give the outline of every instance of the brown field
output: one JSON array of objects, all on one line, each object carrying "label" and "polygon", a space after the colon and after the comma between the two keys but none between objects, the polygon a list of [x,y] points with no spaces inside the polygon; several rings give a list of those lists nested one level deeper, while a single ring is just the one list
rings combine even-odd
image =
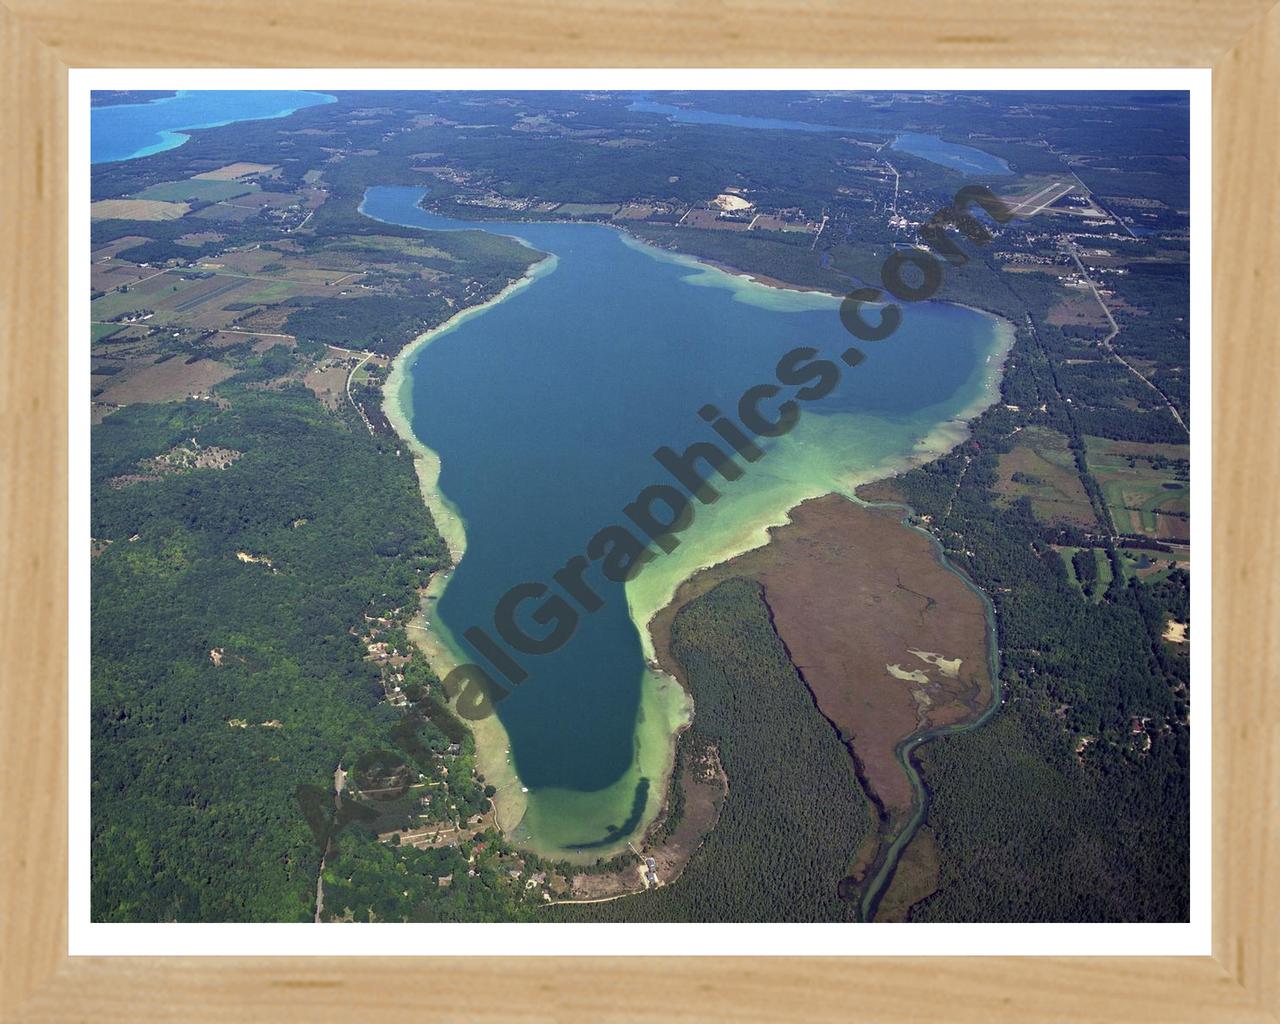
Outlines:
[{"label": "brown field", "polygon": [[680,226],[717,230],[745,231],[748,227],[748,222],[722,219],[715,210],[697,209],[689,211],[682,221]]},{"label": "brown field", "polygon": [[235,162],[213,170],[204,172],[194,175],[195,179],[216,180],[233,180],[247,175],[264,173],[276,170],[276,166],[249,162]]},{"label": "brown field", "polygon": [[276,208],[282,208],[297,205],[300,201],[300,197],[294,193],[264,192],[249,193],[224,200],[220,205],[246,207],[255,210],[265,206]]},{"label": "brown field", "polygon": [[113,377],[112,382],[98,398],[100,403],[117,406],[136,403],[174,401],[182,399],[192,393],[207,393],[210,388],[233,374],[234,370],[226,364],[206,359],[188,364],[180,355],[159,363],[152,363]]},{"label": "brown field", "polygon": [[191,246],[195,247],[207,243],[215,242],[223,240],[226,236],[216,231],[198,231],[180,236],[175,240],[176,244]]},{"label": "brown field", "polygon": [[1101,308],[1090,291],[1074,294],[1061,300],[1049,309],[1046,319],[1048,323],[1061,326],[1068,325],[1091,326],[1105,329],[1107,322]]},{"label": "brown field", "polygon": [[1189,519],[1160,512],[1156,512],[1156,537],[1160,540],[1190,541],[1190,524]]},{"label": "brown field", "polygon": [[802,232],[812,230],[809,226],[802,223],[790,222],[775,216],[761,214],[755,221],[753,230],[794,231]]},{"label": "brown field", "polygon": [[1066,436],[1050,428],[1035,426],[1022,430],[1012,451],[1000,455],[998,464],[999,480],[996,489],[1006,502],[1025,497],[1029,498],[1035,515],[1045,524],[1072,524],[1088,527],[1096,527],[1096,516],[1076,469]]},{"label": "brown field", "polygon": [[655,213],[655,206],[641,203],[627,203],[615,215],[615,219],[622,220],[643,220]]},{"label": "brown field", "polygon": [[777,630],[821,709],[849,742],[865,785],[891,815],[905,812],[912,804],[912,789],[894,754],[897,743],[921,729],[964,721],[980,712],[991,698],[986,621],[980,596],[938,562],[929,538],[901,524],[898,512],[866,508],[836,494],[805,502],[791,512],[791,523],[771,530],[771,543],[699,573],[682,585],[671,604],[656,615],[650,627],[659,661],[681,679],[681,671],[669,652],[671,622],[680,607],[728,577],[749,577],[761,584]]},{"label": "brown field", "polygon": [[145,236],[136,236],[130,235],[115,239],[92,251],[91,260],[100,261],[116,256],[121,251],[151,240]]},{"label": "brown field", "polygon": [[144,278],[156,273],[155,269],[119,260],[110,259],[104,262],[97,262],[91,265],[91,289],[107,292],[122,285],[131,285]]},{"label": "brown field", "polygon": [[155,200],[131,199],[121,199],[97,200],[90,205],[91,219],[97,220],[104,219],[152,220],[156,221],[177,219],[188,213],[189,207],[186,203]]},{"label": "brown field", "polygon": [[225,203],[218,203],[201,209],[190,215],[193,219],[206,220],[222,220],[245,221],[256,215],[257,207],[247,207],[231,206]]}]

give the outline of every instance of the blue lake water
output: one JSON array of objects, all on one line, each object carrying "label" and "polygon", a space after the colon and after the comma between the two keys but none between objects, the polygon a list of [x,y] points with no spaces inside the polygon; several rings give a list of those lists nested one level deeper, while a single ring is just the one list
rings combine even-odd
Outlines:
[{"label": "blue lake water", "polygon": [[[762,130],[785,130],[812,133],[842,132],[849,134],[869,134],[883,137],[890,133],[883,129],[841,127],[791,120],[730,114],[662,103],[642,98],[629,103],[627,110],[665,115],[673,122],[692,125],[719,125]],[[1002,159],[974,147],[946,141],[934,135],[908,132],[899,134],[894,138],[891,148],[961,172],[985,176],[1012,174],[1008,164]]]},{"label": "blue lake water", "polygon": [[704,125],[720,125],[753,129],[789,130],[808,132],[837,132],[860,131],[858,130],[791,120],[730,114],[677,106],[638,98],[627,106],[630,111],[661,114],[678,123]]},{"label": "blue lake water", "polygon": [[[516,236],[556,258],[553,268],[503,300],[439,333],[409,358],[406,391],[413,433],[440,458],[439,489],[465,524],[466,551],[432,613],[433,628],[448,636],[463,660],[485,662],[457,639],[473,624],[494,632],[494,605],[508,588],[523,581],[545,582],[607,524],[630,525],[621,510],[648,484],[674,482],[652,455],[658,446],[719,440],[697,413],[708,403],[732,414],[745,388],[775,381],[775,365],[784,352],[803,344],[834,360],[851,344],[831,296],[769,289],[638,244],[602,224],[460,223],[421,210],[422,189],[378,186],[365,193],[363,213],[390,223],[428,229],[482,229]],[[635,617],[654,611],[670,581],[743,548],[744,531],[773,521],[803,497],[851,486],[878,468],[900,465],[924,440],[988,392],[1000,331],[993,319],[965,308],[929,302],[904,308],[903,324],[888,341],[861,344],[866,362],[843,373],[831,395],[805,405],[798,425],[733,482],[719,481],[720,501],[695,507],[695,519],[674,553],[662,555],[626,587],[605,581],[594,564],[585,576],[604,606],[581,617],[572,639],[556,653],[519,657],[530,677],[497,706],[514,767],[528,793],[528,814],[514,835],[559,850],[608,842],[633,830],[647,791],[660,789],[661,755],[636,737],[658,729],[656,705],[647,704],[645,650]],[[520,620],[531,634],[548,632],[525,615]]]},{"label": "blue lake water", "polygon": [[1006,161],[974,147],[945,141],[933,135],[913,133],[902,133],[895,138],[891,148],[964,173],[984,176],[1007,175],[1013,173]]},{"label": "blue lake water", "polygon": [[91,107],[91,163],[95,164],[133,159],[178,147],[189,139],[183,130],[215,127],[236,122],[281,117],[305,107],[335,101],[335,97],[315,92],[275,90],[246,90],[224,91],[179,91],[175,96],[143,103]]}]

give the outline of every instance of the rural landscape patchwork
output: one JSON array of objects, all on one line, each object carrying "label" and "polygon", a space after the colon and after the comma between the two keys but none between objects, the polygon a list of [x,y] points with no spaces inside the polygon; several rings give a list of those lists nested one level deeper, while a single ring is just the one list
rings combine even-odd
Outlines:
[{"label": "rural landscape patchwork", "polygon": [[1185,92],[599,92],[95,91],[91,111],[91,918],[106,922],[1181,922],[1189,917],[1190,526],[1189,99]]}]

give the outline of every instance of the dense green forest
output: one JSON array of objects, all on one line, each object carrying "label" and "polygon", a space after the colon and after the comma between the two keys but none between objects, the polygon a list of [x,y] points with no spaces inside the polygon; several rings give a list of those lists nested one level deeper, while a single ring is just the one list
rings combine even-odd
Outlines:
[{"label": "dense green forest", "polygon": [[[293,798],[298,785],[327,785],[338,763],[379,740],[399,715],[378,706],[383,691],[351,628],[367,610],[407,604],[422,573],[440,565],[447,553],[420,502],[410,461],[386,454],[363,428],[331,416],[303,389],[269,392],[231,388],[226,409],[204,402],[129,407],[94,427],[92,531],[101,552],[92,564],[93,913],[98,920],[301,920],[310,917],[319,853]],[[114,487],[112,478],[192,437],[243,454],[228,469],[198,469]],[[270,562],[244,562],[238,551]]]},{"label": "dense green forest", "polygon": [[[916,920],[1186,920],[1189,904],[1188,672],[1185,655],[1171,653],[1161,635],[1166,613],[1185,613],[1190,577],[1179,571],[1154,586],[1116,572],[1100,603],[1089,602],[1071,583],[1061,557],[1051,546],[1060,532],[1039,523],[1025,498],[1005,508],[995,500],[996,460],[1010,448],[1021,415],[998,404],[974,422],[972,440],[945,457],[894,479],[893,486],[919,514],[931,516],[949,557],[991,596],[996,616],[1006,706],[983,729],[934,741],[918,754],[932,798],[929,819],[941,852],[943,875],[940,889],[911,912]],[[1079,430],[1037,331],[1021,330],[1002,387],[1006,403],[1041,401],[1047,410],[1035,418],[1054,424],[1079,445]]]},{"label": "dense green forest", "polygon": [[682,744],[716,744],[730,786],[719,821],[676,882],[644,895],[596,905],[556,907],[555,919],[585,921],[849,921],[855,919],[857,903],[840,898],[837,888],[854,861],[859,846],[875,826],[848,753],[830,723],[821,715],[777,636],[758,584],[737,578],[724,583],[682,609],[672,625],[672,651],[685,670],[695,703],[695,719]]}]

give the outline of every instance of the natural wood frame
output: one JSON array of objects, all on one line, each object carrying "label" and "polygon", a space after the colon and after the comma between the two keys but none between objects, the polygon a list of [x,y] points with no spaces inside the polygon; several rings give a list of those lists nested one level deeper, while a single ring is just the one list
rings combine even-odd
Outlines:
[{"label": "natural wood frame", "polygon": [[[1280,467],[1277,334],[1280,292],[1267,273],[1280,265],[1280,9],[1267,0],[1132,0],[1125,4],[901,0],[898,4],[812,0],[797,6],[746,0],[700,8],[663,0],[627,7],[554,0],[541,9],[490,2],[374,3],[139,0],[9,0],[0,10],[5,156],[2,183],[0,329],[0,679],[0,1012],[5,1020],[362,1020],[379,1011],[494,1021],[725,1019],[1069,1021],[1280,1021],[1280,700],[1272,681],[1280,670],[1274,511]],[[67,957],[66,694],[67,463],[66,458],[66,69],[99,66],[281,66],[1185,66],[1214,68],[1214,785],[1214,956],[1190,958],[890,959],[462,959],[432,962],[309,958],[71,958]]]}]

